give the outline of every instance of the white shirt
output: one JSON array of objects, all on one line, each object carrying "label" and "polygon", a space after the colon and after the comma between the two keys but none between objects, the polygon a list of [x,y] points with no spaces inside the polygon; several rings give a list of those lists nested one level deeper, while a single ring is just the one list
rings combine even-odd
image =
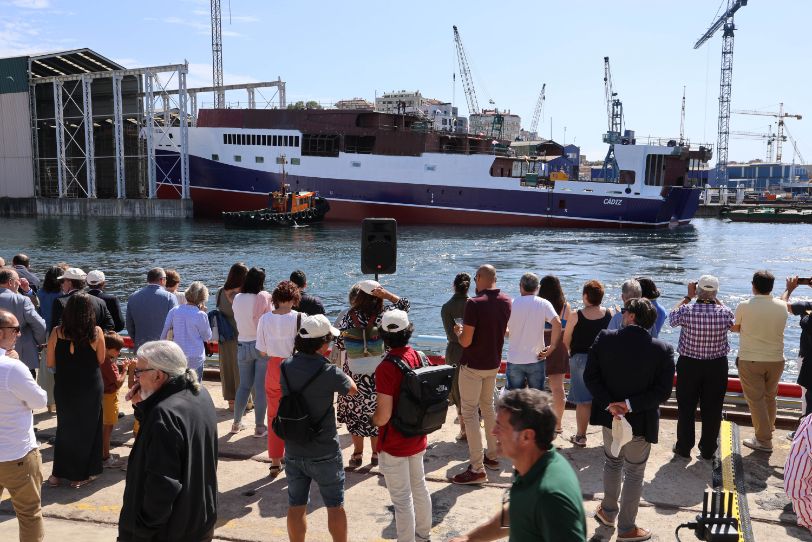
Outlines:
[{"label": "white shirt", "polygon": [[244,342],[255,341],[257,337],[257,327],[254,323],[253,316],[256,294],[244,293],[240,293],[235,296],[232,307],[237,325],[238,337],[239,342]]},{"label": "white shirt", "polygon": [[0,348],[0,462],[13,461],[20,459],[38,446],[33,429],[33,419],[32,410],[44,408],[47,402],[47,393],[35,383],[28,368],[21,361],[6,357],[6,350]]},{"label": "white shirt", "polygon": [[185,297],[185,292],[180,291],[176,291],[171,293],[177,298],[179,307],[180,306],[184,305],[188,302],[187,301]]},{"label": "white shirt", "polygon": [[293,353],[295,338],[298,332],[297,326],[298,312],[293,310],[286,314],[275,314],[271,312],[265,314],[260,318],[256,332],[256,349],[267,354],[268,356],[286,358],[290,357]]},{"label": "white shirt", "polygon": [[516,364],[530,364],[538,361],[538,353],[545,349],[544,333],[545,323],[554,320],[558,315],[550,302],[535,295],[524,295],[514,299],[508,324],[509,334],[508,362]]}]

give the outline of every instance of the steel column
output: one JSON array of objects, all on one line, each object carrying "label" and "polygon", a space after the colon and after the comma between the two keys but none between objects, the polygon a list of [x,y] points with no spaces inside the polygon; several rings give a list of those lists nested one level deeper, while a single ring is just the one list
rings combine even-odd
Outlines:
[{"label": "steel column", "polygon": [[256,109],[255,94],[255,89],[253,88],[249,88],[247,89],[248,101],[248,108],[251,109]]},{"label": "steel column", "polygon": [[53,95],[54,99],[56,148],[57,158],[58,197],[65,197],[66,193],[65,181],[66,173],[65,169],[66,165],[64,134],[63,103],[62,98],[62,87],[63,85],[61,81],[53,81]]},{"label": "steel column", "polygon": [[146,130],[147,154],[148,199],[153,199],[157,196],[156,181],[156,163],[155,150],[153,142],[154,122],[154,114],[153,75],[152,71],[147,70],[144,75],[145,79],[145,123],[144,130]]},{"label": "steel column", "polygon": [[197,117],[198,113],[197,98],[197,92],[187,92],[190,100],[191,108],[191,125],[196,128],[197,124]]},{"label": "steel column", "polygon": [[186,83],[187,67],[178,71],[178,100],[180,127],[180,156],[181,188],[181,198],[186,200],[190,198],[189,179],[188,146],[187,102],[187,94]]},{"label": "steel column", "polygon": [[113,94],[113,100],[114,154],[116,176],[117,198],[122,199],[126,198],[126,189],[124,159],[123,126],[122,103],[122,83],[123,77],[119,75],[112,76]]},{"label": "steel column", "polygon": [[83,76],[82,81],[83,109],[83,113],[85,144],[85,163],[87,186],[87,198],[97,198],[95,170],[95,155],[94,142],[91,87],[92,80]]},{"label": "steel column", "polygon": [[285,83],[281,81],[281,77],[278,77],[278,89],[279,97],[280,109],[284,109],[286,106],[286,94]]}]

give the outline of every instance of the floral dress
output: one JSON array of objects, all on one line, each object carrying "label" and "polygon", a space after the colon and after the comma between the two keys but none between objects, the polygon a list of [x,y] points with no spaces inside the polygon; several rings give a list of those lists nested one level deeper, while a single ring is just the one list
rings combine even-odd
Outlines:
[{"label": "floral dress", "polygon": [[[339,422],[346,424],[349,433],[356,436],[369,437],[377,437],[378,429],[372,424],[371,419],[375,411],[377,401],[374,374],[368,375],[355,375],[350,370],[345,356],[342,369],[356,384],[359,392],[353,396],[345,395],[339,396],[337,404],[337,418]],[[369,317],[354,310],[350,309],[338,325],[340,331],[355,327],[354,315],[361,327],[366,328],[369,324]],[[385,306],[382,312],[377,317],[375,321],[379,327],[383,313],[389,310],[397,309],[409,312],[410,302],[405,298],[400,298],[398,302],[392,305]],[[336,342],[337,348],[344,350],[343,340],[339,337]]]}]

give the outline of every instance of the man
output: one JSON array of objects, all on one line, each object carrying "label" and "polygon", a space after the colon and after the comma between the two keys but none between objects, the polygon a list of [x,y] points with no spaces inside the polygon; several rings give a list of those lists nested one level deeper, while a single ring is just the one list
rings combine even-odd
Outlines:
[{"label": "man", "polygon": [[20,282],[16,269],[0,269],[0,309],[7,311],[14,315],[21,329],[21,335],[17,343],[16,350],[20,359],[30,371],[32,376],[36,379],[36,370],[39,366],[39,345],[45,344],[47,339],[44,319],[39,315],[30,299],[18,293]]},{"label": "man", "polygon": [[509,390],[499,401],[497,419],[494,431],[500,455],[510,458],[514,465],[514,480],[508,494],[508,504],[488,522],[460,537],[455,538],[450,542],[481,542],[497,540],[509,536],[510,542],[583,542],[586,538],[585,517],[578,478],[566,458],[557,452],[552,444],[555,437],[556,416],[549,403],[549,397],[546,393],[532,389]]},{"label": "man", "polygon": [[[621,289],[621,299],[624,304],[631,299],[636,299],[642,297],[642,289],[640,283],[634,279],[630,279],[623,282]],[[623,317],[622,310],[617,310],[607,326],[607,330],[616,330],[621,328],[623,324]]]},{"label": "man", "polygon": [[[687,294],[669,314],[669,322],[672,327],[681,327],[678,348],[676,394],[678,407],[677,440],[673,448],[676,456],[688,459],[695,442],[695,414],[698,403],[702,414],[702,426],[699,444],[700,458],[711,461],[715,453],[721,424],[723,403],[727,387],[728,373],[728,331],[734,320],[733,311],[717,300],[719,280],[711,275],[703,275],[698,282],[688,284]],[[696,297],[696,303],[690,303]]]},{"label": "man", "polygon": [[[801,333],[799,345],[798,364],[800,368],[796,382],[802,387],[802,416],[807,416],[812,413],[812,324],[812,301],[797,301],[792,303],[788,300],[800,282],[798,276],[786,278],[786,289],[780,298],[787,303],[787,309],[789,313],[800,317],[800,323]],[[793,433],[789,433],[788,438],[792,439]]]},{"label": "man", "polygon": [[13,313],[0,310],[0,499],[4,488],[9,491],[19,526],[19,541],[24,542],[44,541],[44,532],[41,508],[41,488],[42,482],[41,459],[33,427],[32,410],[44,408],[47,402],[47,393],[38,386],[31,375],[20,362],[7,356],[7,352],[13,350],[20,333],[20,323]]},{"label": "man", "polygon": [[104,288],[106,284],[106,278],[104,273],[99,270],[93,270],[87,274],[86,281],[89,288],[87,293],[104,301],[113,320],[114,324],[113,331],[119,332],[124,329],[124,320],[122,316],[119,300],[115,295],[104,292]]},{"label": "man", "polygon": [[290,274],[290,280],[296,284],[300,291],[301,298],[298,307],[294,307],[298,311],[308,315],[325,314],[325,309],[323,303],[319,297],[313,296],[306,293],[307,281],[305,273],[299,269]]},{"label": "man", "polygon": [[12,265],[21,279],[25,278],[29,283],[35,292],[39,289],[41,282],[39,278],[29,270],[30,260],[28,256],[24,254],[16,254],[12,260]]},{"label": "man", "polygon": [[[674,372],[673,348],[662,340],[652,338],[647,330],[655,324],[657,313],[649,300],[633,299],[626,302],[621,330],[602,330],[590,350],[583,380],[593,396],[590,424],[603,426],[605,462],[603,474],[604,498],[595,513],[596,520],[609,528],[618,522],[618,542],[650,540],[651,532],[635,524],[642,491],[644,472],[652,444],[657,443],[659,428],[659,405],[667,400],[671,394]],[[619,448],[617,457],[612,452],[613,435],[612,426],[613,419],[624,417],[631,427],[633,437]]]},{"label": "man", "polygon": [[135,375],[138,383],[130,391],[140,429],[129,457],[122,507],[119,520],[118,540],[122,542],[155,540],[195,542],[212,541],[217,514],[217,471],[218,451],[216,413],[210,394],[198,383],[195,371],[187,369],[186,358],[178,344],[168,341],[151,341],[138,348]]},{"label": "man", "polygon": [[[87,274],[81,268],[68,268],[64,272],[57,280],[62,284],[63,290],[67,289],[66,293],[56,299],[53,304],[51,318],[51,324],[53,328],[61,324],[62,314],[70,297],[75,293],[83,291],[85,287]],[[90,299],[93,304],[96,320],[96,324],[105,331],[112,331],[115,325],[112,317],[104,301],[96,297],[91,296]]]},{"label": "man", "polygon": [[347,542],[347,520],[344,508],[344,492],[345,470],[338,437],[333,404],[335,393],[354,395],[358,393],[357,385],[340,369],[324,357],[332,341],[339,333],[324,315],[302,317],[299,331],[295,339],[295,354],[281,364],[281,384],[283,396],[298,392],[304,400],[313,421],[317,423],[315,436],[308,442],[285,440],[285,466],[289,505],[287,516],[288,533],[290,542],[304,542],[306,535],[306,516],[311,482],[316,481],[327,511],[328,529],[334,542]]},{"label": "man", "polygon": [[792,503],[792,507],[797,517],[797,524],[812,531],[812,415],[806,415],[801,421],[798,428],[794,433],[791,447],[785,463],[784,472],[784,489],[785,493]]},{"label": "man", "polygon": [[752,281],[753,297],[739,304],[735,312],[735,321],[730,331],[740,333],[738,360],[739,375],[746,401],[750,410],[755,437],[743,440],[742,444],[757,451],[772,452],[772,434],[774,430],[777,409],[776,400],[778,385],[784,369],[784,332],[788,315],[786,301],[770,296],[775,281],[773,274],[765,270],[755,272]]},{"label": "man", "polygon": [[[481,484],[487,481],[486,467],[493,470],[500,470],[500,464],[496,454],[496,445],[493,434],[495,419],[493,397],[497,372],[501,364],[501,356],[504,338],[511,312],[511,300],[496,287],[497,278],[495,267],[485,264],[478,269],[475,278],[477,296],[467,300],[462,325],[454,326],[463,350],[459,379],[460,398],[462,405],[462,414],[466,429],[470,463],[466,471],[453,477],[451,481],[457,484]],[[479,422],[479,413],[484,421],[488,451],[484,453]]]},{"label": "man", "polygon": [[396,309],[384,312],[381,322],[381,335],[388,352],[375,371],[375,382],[377,394],[377,405],[372,420],[374,425],[379,427],[378,448],[380,470],[384,477],[394,506],[397,537],[398,542],[426,542],[430,540],[432,517],[431,499],[426,485],[423,461],[427,444],[427,435],[404,436],[392,423],[392,415],[397,411],[404,375],[398,360],[414,370],[423,366],[422,355],[408,345],[414,329],[405,311]]},{"label": "man", "polygon": [[157,267],[150,270],[147,275],[147,285],[130,296],[127,304],[126,319],[126,328],[130,337],[132,337],[136,349],[146,342],[160,339],[167,313],[177,305],[177,297],[163,289],[166,283],[166,274],[162,268]]},{"label": "man", "polygon": [[[544,390],[545,374],[545,358],[551,354],[561,335],[561,321],[552,304],[547,300],[537,296],[539,288],[539,277],[532,273],[526,273],[521,277],[519,287],[521,296],[513,300],[508,326],[509,344],[507,362],[507,389],[516,389],[524,387],[525,381],[530,388]],[[550,323],[552,327],[551,346],[545,346],[544,333],[545,323]]]}]

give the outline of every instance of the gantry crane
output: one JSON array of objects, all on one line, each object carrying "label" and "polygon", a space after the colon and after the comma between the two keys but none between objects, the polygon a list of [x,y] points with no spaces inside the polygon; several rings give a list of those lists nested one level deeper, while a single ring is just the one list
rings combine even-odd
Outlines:
[{"label": "gantry crane", "polygon": [[214,109],[220,109],[225,107],[225,93],[223,89],[223,68],[222,45],[221,5],[220,0],[211,0],[211,22],[212,44],[212,62],[214,95]]},{"label": "gantry crane", "polygon": [[466,56],[457,27],[453,25],[453,30],[459,65],[460,73],[467,102],[469,115],[475,115],[480,114],[480,111],[471,73]]},{"label": "gantry crane", "polygon": [[781,164],[782,160],[782,142],[788,140],[783,136],[786,129],[784,119],[791,118],[801,120],[803,116],[796,114],[784,113],[784,103],[779,103],[779,112],[767,112],[752,110],[737,110],[732,112],[739,114],[765,116],[769,116],[777,118],[778,122],[777,132],[778,136],[776,142],[776,161]]},{"label": "gantry crane", "polygon": [[601,176],[605,182],[616,182],[619,177],[619,168],[615,156],[614,145],[622,142],[623,123],[624,123],[622,102],[613,88],[609,58],[608,56],[604,58],[604,74],[605,96],[607,111],[608,131],[603,137],[603,142],[609,144],[609,148],[603,164]]},{"label": "gantry crane", "polygon": [[537,132],[538,125],[540,120],[544,102],[545,98],[546,83],[544,83],[539,94],[535,108],[530,126],[530,133]]},{"label": "gantry crane", "polygon": [[727,171],[730,116],[730,109],[732,85],[732,70],[734,35],[734,15],[742,7],[746,6],[748,0],[727,0],[727,9],[695,43],[694,49],[698,49],[714,35],[719,29],[723,27],[723,42],[720,79],[719,114],[718,121],[717,160],[717,181],[723,186],[727,185],[728,175]]},{"label": "gantry crane", "polygon": [[[773,131],[772,125],[769,125],[767,133],[761,133],[745,131],[731,131],[731,137],[738,139],[747,139],[766,140],[767,148],[765,161],[770,164],[773,159],[773,147],[778,137]],[[782,136],[782,140],[786,141],[786,136]]]}]

